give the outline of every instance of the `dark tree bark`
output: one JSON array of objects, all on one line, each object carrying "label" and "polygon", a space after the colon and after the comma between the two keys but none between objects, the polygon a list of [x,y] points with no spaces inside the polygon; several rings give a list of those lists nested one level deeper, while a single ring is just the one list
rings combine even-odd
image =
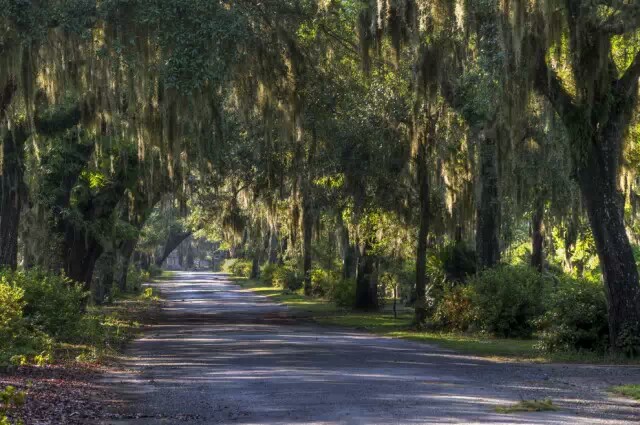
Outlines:
[{"label": "dark tree bark", "polygon": [[156,266],[161,267],[164,262],[173,251],[186,239],[192,235],[192,231],[178,231],[170,230],[169,234],[162,253],[155,261]]},{"label": "dark tree bark", "polygon": [[427,240],[429,232],[430,222],[430,194],[428,170],[427,157],[427,148],[425,143],[421,143],[416,159],[417,163],[417,175],[419,190],[419,196],[420,212],[418,235],[416,254],[416,283],[415,320],[418,327],[425,322],[427,318],[426,297],[427,276],[426,273],[427,249]]},{"label": "dark tree bark", "polygon": [[375,274],[375,260],[370,254],[371,245],[368,240],[359,244],[359,253],[357,261],[356,282],[355,308],[362,310],[374,310],[378,309],[377,280]]},{"label": "dark tree bark", "polygon": [[120,257],[121,261],[120,269],[120,273],[117,284],[120,291],[125,293],[127,290],[128,280],[128,273],[130,262],[139,239],[135,238],[133,239],[128,239],[124,241],[119,248],[118,253]]},{"label": "dark tree bark", "polygon": [[610,34],[600,28],[594,28],[592,22],[581,17],[583,10],[578,2],[568,2],[570,52],[576,84],[576,96],[570,95],[564,88],[556,73],[546,65],[544,40],[533,38],[526,43],[536,49],[535,87],[552,105],[566,126],[569,135],[577,178],[589,219],[602,269],[608,304],[608,317],[611,348],[617,350],[621,348],[619,339],[623,330],[636,331],[640,328],[640,288],[638,272],[624,222],[624,200],[618,186],[619,171],[625,132],[628,128],[633,112],[638,100],[638,80],[640,76],[640,51],[620,78],[611,53]]},{"label": "dark tree bark", "polygon": [[21,211],[26,193],[26,187],[24,181],[24,146],[28,136],[25,126],[19,125],[15,130],[8,133],[5,137],[2,144],[2,165],[0,179],[0,268],[5,267],[16,269],[17,265],[18,243],[18,235]]},{"label": "dark tree bark", "polygon": [[348,229],[344,223],[341,212],[338,216],[338,228],[342,261],[342,278],[347,279],[353,277],[355,270],[355,266],[356,248],[350,241],[349,233]]},{"label": "dark tree bark", "polygon": [[543,246],[544,238],[543,229],[544,207],[544,203],[538,200],[533,214],[531,223],[532,231],[532,245],[531,266],[541,272],[543,269],[544,259]]},{"label": "dark tree bark", "polygon": [[305,295],[311,295],[312,290],[311,279],[312,257],[312,242],[314,218],[311,202],[307,193],[303,194],[302,223],[302,232],[303,244],[302,248],[303,262],[303,286]]},{"label": "dark tree bark", "polygon": [[278,247],[279,243],[278,238],[278,232],[275,224],[272,225],[269,233],[268,256],[268,260],[269,264],[277,264],[278,260]]},{"label": "dark tree bark", "polygon": [[494,267],[500,260],[499,233],[500,205],[498,195],[497,137],[495,130],[488,130],[479,139],[479,180],[480,192],[477,208],[476,248],[478,259],[478,265],[480,269]]}]

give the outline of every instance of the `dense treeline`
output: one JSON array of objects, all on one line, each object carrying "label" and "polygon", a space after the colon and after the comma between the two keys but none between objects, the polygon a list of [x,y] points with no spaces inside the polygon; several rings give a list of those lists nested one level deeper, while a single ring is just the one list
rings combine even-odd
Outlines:
[{"label": "dense treeline", "polygon": [[633,354],[640,351],[640,288],[636,260],[640,113],[638,85],[640,74],[640,6],[631,1],[523,0],[424,1],[420,0],[229,1],[191,0],[26,1],[0,0],[0,105],[1,133],[0,266],[63,274],[90,292],[96,304],[130,288],[127,279],[135,269],[156,269],[184,240],[209,239],[236,260],[226,264],[232,271],[361,309],[377,309],[394,292],[415,309],[415,325],[490,332],[502,336],[527,336],[540,331],[548,348],[609,348]]}]

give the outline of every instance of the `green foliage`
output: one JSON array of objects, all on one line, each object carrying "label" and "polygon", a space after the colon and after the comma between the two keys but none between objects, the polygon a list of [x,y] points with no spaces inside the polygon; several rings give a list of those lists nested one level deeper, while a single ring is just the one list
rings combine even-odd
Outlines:
[{"label": "green foliage", "polygon": [[625,324],[619,333],[616,340],[616,348],[628,357],[634,357],[632,358],[640,357],[640,323],[625,323]]},{"label": "green foliage", "polygon": [[24,308],[23,315],[30,325],[54,338],[68,339],[73,337],[75,327],[81,318],[87,299],[87,295],[82,286],[62,276],[49,274],[36,270],[12,272],[4,271],[0,278],[5,282],[10,282],[14,287],[19,288],[23,291]]},{"label": "green foliage", "polygon": [[534,321],[544,313],[544,301],[551,284],[550,277],[539,273],[534,269],[524,266],[503,266],[497,268],[485,270],[469,280],[470,294],[474,317],[474,321],[481,330],[497,336],[506,337],[530,337],[535,329]]},{"label": "green foliage", "polygon": [[[24,405],[27,395],[25,391],[20,391],[13,386],[8,386],[0,391],[0,425],[12,425],[7,415],[11,411]],[[16,425],[22,425],[24,421],[18,419],[13,423]]]},{"label": "green foliage", "polygon": [[260,279],[263,283],[267,284],[272,285],[273,277],[274,272],[277,270],[278,266],[275,264],[270,263],[266,263],[261,267],[260,272]]},{"label": "green foliage", "polygon": [[456,244],[451,244],[442,249],[439,253],[440,258],[442,262],[442,267],[447,279],[450,281],[458,282],[466,280],[467,277],[475,273],[477,268],[477,257],[475,251],[463,243],[458,243]]},{"label": "green foliage", "polygon": [[294,265],[286,264],[277,267],[273,272],[272,283],[273,286],[279,288],[295,292],[301,288],[303,283],[302,277],[297,273],[297,269]]},{"label": "green foliage", "polygon": [[434,317],[434,322],[438,327],[455,331],[467,331],[473,323],[473,309],[472,298],[473,290],[470,286],[458,285],[446,285],[442,297],[435,310]]},{"label": "green foliage", "polygon": [[222,267],[223,272],[231,274],[235,276],[247,278],[251,277],[252,266],[252,262],[248,260],[238,259],[226,259],[223,264]]},{"label": "green foliage", "polygon": [[588,350],[603,351],[607,348],[608,338],[607,309],[603,285],[583,279],[577,280],[566,278],[561,280],[558,287],[549,297],[547,303],[547,311],[538,323],[541,333],[541,339],[540,348],[550,352],[559,351]]}]

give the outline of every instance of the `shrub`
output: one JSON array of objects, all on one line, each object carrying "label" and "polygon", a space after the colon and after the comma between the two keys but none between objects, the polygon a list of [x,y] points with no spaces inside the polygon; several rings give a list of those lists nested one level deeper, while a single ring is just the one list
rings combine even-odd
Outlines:
[{"label": "shrub", "polygon": [[545,311],[544,304],[545,296],[552,285],[550,276],[542,274],[527,266],[504,266],[484,271],[469,280],[469,285],[471,289],[470,296],[473,310],[474,322],[482,330],[499,337],[530,337],[535,329],[535,322]]},{"label": "shrub", "polygon": [[23,290],[25,303],[23,313],[30,325],[53,337],[66,340],[73,339],[76,327],[82,316],[88,294],[84,290],[82,286],[63,276],[51,274],[36,270],[15,272],[3,272],[2,275],[4,280]]},{"label": "shrub", "polygon": [[226,259],[223,264],[222,269],[225,273],[228,273],[240,277],[248,278],[251,276],[252,266],[252,262],[248,260],[236,259]]},{"label": "shrub", "polygon": [[471,298],[473,290],[471,287],[460,285],[445,285],[441,300],[437,305],[434,315],[435,324],[439,327],[456,331],[467,331],[473,323],[473,311]]},{"label": "shrub", "polygon": [[337,272],[316,267],[311,270],[311,284],[312,294],[319,297],[329,297],[335,291],[335,287],[340,278],[339,274]]},{"label": "shrub", "polygon": [[295,267],[291,265],[283,265],[276,268],[273,273],[272,282],[273,286],[287,290],[294,291],[299,290],[302,286],[302,277],[298,275],[297,271]]},{"label": "shrub", "polygon": [[604,351],[608,343],[608,329],[606,300],[602,284],[586,280],[575,280],[566,278],[561,281],[557,290],[549,297],[548,310],[538,323],[541,333],[541,348],[547,351],[558,351],[589,350]]},{"label": "shrub", "polygon": [[335,282],[332,288],[332,290],[328,295],[329,299],[333,301],[337,305],[343,307],[353,307],[355,302],[356,290],[356,283],[354,278],[349,278],[347,279],[340,279]]},{"label": "shrub", "polygon": [[260,280],[264,283],[269,285],[273,285],[273,275],[278,266],[275,264],[270,263],[266,263],[261,267],[260,272]]},{"label": "shrub", "polygon": [[448,281],[459,282],[465,281],[470,276],[477,272],[477,257],[475,251],[463,243],[455,243],[447,246],[439,252],[439,256],[442,263],[442,268]]}]

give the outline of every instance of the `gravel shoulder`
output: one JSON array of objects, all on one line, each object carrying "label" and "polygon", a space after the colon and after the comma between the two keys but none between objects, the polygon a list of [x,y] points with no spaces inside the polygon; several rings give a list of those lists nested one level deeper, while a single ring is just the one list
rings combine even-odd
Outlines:
[{"label": "gravel shoulder", "polygon": [[[156,284],[166,299],[161,318],[144,337],[130,344],[122,361],[124,372],[105,375],[104,387],[115,393],[115,414],[102,425],[191,424],[237,423],[248,424],[416,424],[449,423],[543,424],[628,424],[640,422],[640,403],[611,395],[606,390],[613,385],[640,382],[640,366],[621,366],[503,363],[461,354],[435,346],[296,321],[289,317],[287,308],[238,287],[221,274],[205,273],[178,273],[172,279]],[[521,400],[552,398],[559,411],[510,414],[497,414],[494,407],[515,403]]]}]

